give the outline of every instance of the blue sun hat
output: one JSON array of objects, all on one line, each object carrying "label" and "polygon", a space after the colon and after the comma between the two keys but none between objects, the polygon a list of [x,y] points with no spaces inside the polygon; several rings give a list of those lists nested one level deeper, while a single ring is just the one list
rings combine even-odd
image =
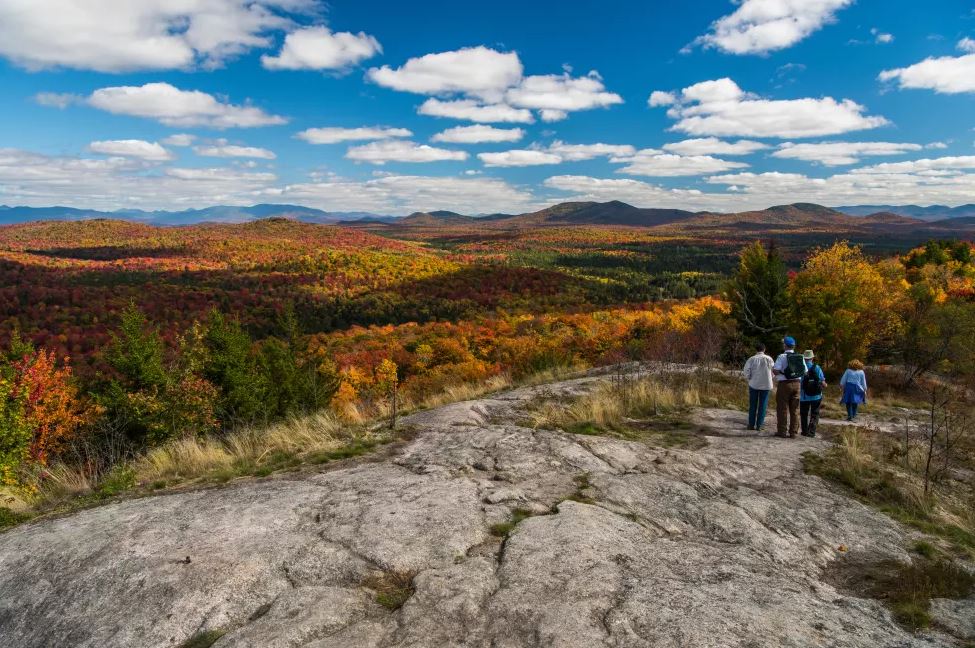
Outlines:
[{"label": "blue sun hat", "polygon": [[783,344],[788,347],[795,347],[796,345],[796,339],[790,336],[787,336],[783,338]]}]

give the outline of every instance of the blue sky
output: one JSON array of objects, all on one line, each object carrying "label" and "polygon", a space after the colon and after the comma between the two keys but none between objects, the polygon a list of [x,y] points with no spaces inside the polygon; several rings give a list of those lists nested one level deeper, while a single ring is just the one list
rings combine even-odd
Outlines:
[{"label": "blue sky", "polygon": [[877,203],[958,204],[975,201],[975,7],[971,1],[777,0],[658,2],[330,2],[308,0],[0,0],[0,203],[110,208],[187,208],[219,203],[293,202],[330,210],[402,214],[415,210],[452,209],[469,213],[527,210],[564,200],[623,200],[637,205],[729,211],[802,200],[831,205]]}]

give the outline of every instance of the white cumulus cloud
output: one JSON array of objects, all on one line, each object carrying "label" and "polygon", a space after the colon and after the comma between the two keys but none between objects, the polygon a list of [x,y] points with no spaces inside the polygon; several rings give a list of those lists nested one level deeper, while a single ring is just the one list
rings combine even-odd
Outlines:
[{"label": "white cumulus cloud", "polygon": [[466,160],[468,156],[467,152],[421,145],[411,141],[395,140],[383,140],[349,148],[346,154],[346,158],[381,165],[391,161],[417,163]]},{"label": "white cumulus cloud", "polygon": [[298,133],[295,137],[313,144],[330,144],[351,141],[358,141],[379,140],[413,136],[412,131],[404,128],[382,127],[377,126],[373,127],[360,127],[354,128],[332,127],[310,128]]},{"label": "white cumulus cloud", "polygon": [[878,44],[888,44],[894,41],[894,36],[889,33],[883,32],[876,28],[872,28],[871,33],[875,38],[875,42]]},{"label": "white cumulus cloud", "polygon": [[318,4],[312,0],[5,0],[0,5],[0,55],[27,69],[63,67],[111,72],[189,68],[199,65],[211,67],[254,48],[265,48],[271,45],[269,32],[287,28],[292,22],[287,14],[313,12]]},{"label": "white cumulus cloud", "polygon": [[218,141],[211,145],[199,146],[194,147],[194,151],[197,155],[207,157],[234,158],[243,158],[276,159],[275,153],[265,148],[235,145],[228,144],[226,141]]},{"label": "white cumulus cloud", "polygon": [[80,103],[84,102],[84,98],[78,95],[69,93],[39,92],[33,97],[36,103],[43,106],[64,109],[74,104]]},{"label": "white cumulus cloud", "polygon": [[616,172],[631,175],[638,175],[654,177],[672,177],[711,174],[739,168],[748,167],[745,163],[725,160],[707,155],[679,155],[666,153],[653,149],[644,149],[631,156],[614,157],[610,160],[615,163],[625,163],[623,167]]},{"label": "white cumulus cloud", "polygon": [[362,32],[356,34],[348,32],[334,33],[324,26],[316,26],[299,29],[287,34],[280,52],[277,56],[263,55],[261,59],[263,67],[273,70],[308,70],[341,69],[357,64],[382,52],[382,47],[376,38]]},{"label": "white cumulus cloud", "polygon": [[603,156],[630,156],[636,153],[635,147],[628,145],[618,145],[601,143],[589,144],[569,144],[556,139],[546,150],[550,153],[557,155],[565,161],[581,161]]},{"label": "white cumulus cloud", "polygon": [[379,85],[402,91],[437,96],[422,104],[419,114],[465,119],[481,122],[508,122],[531,123],[534,119],[530,111],[535,109],[543,121],[551,122],[565,119],[570,112],[610,106],[624,102],[618,94],[607,91],[598,72],[594,71],[580,77],[573,77],[569,71],[558,74],[523,76],[523,66],[517,53],[499,51],[481,46],[414,57],[399,67],[384,66],[368,70],[367,78]]},{"label": "white cumulus cloud", "polygon": [[447,129],[434,135],[431,140],[437,142],[474,144],[480,143],[516,142],[524,136],[524,130],[519,128],[503,129],[481,124],[470,126],[460,126]]},{"label": "white cumulus cloud", "polygon": [[488,167],[516,167],[555,164],[562,162],[562,156],[538,150],[524,149],[514,149],[509,151],[480,153],[476,156]]},{"label": "white cumulus cloud", "polygon": [[851,4],[854,0],[743,0],[734,12],[719,19],[712,24],[710,32],[698,38],[695,43],[733,54],[764,54],[789,47],[799,42],[835,19],[836,12]]},{"label": "white cumulus cloud", "polygon": [[650,95],[648,99],[648,105],[651,107],[667,106],[675,104],[677,102],[677,98],[674,93],[665,91],[655,90]]},{"label": "white cumulus cloud", "polygon": [[133,157],[151,161],[167,161],[173,159],[173,154],[159,143],[136,139],[126,139],[124,140],[110,140],[94,141],[89,144],[88,149],[92,152],[106,155],[117,156]]},{"label": "white cumulus cloud", "polygon": [[491,211],[519,213],[540,208],[539,201],[529,192],[511,185],[500,179],[485,177],[446,177],[403,175],[387,175],[365,181],[357,181],[334,177],[312,182],[289,185],[272,194],[275,200],[285,200],[333,211],[361,210],[384,214],[405,214],[417,211],[444,209],[461,213],[476,214]]},{"label": "white cumulus cloud", "polygon": [[[880,73],[879,80],[887,82],[896,82],[901,89],[929,89],[938,93],[953,94],[975,92],[975,53],[970,53],[960,56],[930,57],[920,62],[907,67],[885,70]],[[975,52],[975,43],[970,39],[965,38],[957,44],[962,51]]]},{"label": "white cumulus cloud", "polygon": [[483,104],[471,99],[445,100],[430,98],[419,107],[418,114],[429,116],[450,118],[470,121],[492,123],[534,123],[534,118],[530,110],[513,107],[503,103]]},{"label": "white cumulus cloud", "polygon": [[367,78],[379,85],[397,90],[423,94],[438,95],[452,93],[462,93],[485,98],[499,99],[504,90],[518,83],[522,77],[523,65],[515,52],[502,52],[481,46],[431,54],[410,59],[398,69],[387,66],[369,69]]},{"label": "white cumulus cloud", "polygon": [[565,118],[568,112],[593,109],[623,103],[623,99],[617,94],[606,91],[603,81],[596,72],[590,72],[587,76],[573,77],[568,73],[557,75],[535,75],[524,78],[520,84],[506,93],[507,102],[514,106],[541,110],[542,119],[546,121],[557,121]]},{"label": "white cumulus cloud", "polygon": [[821,136],[875,128],[889,123],[884,117],[864,115],[866,108],[848,99],[837,100],[830,97],[778,100],[766,99],[745,92],[731,79],[724,78],[698,83],[683,89],[677,102],[669,108],[668,115],[677,120],[672,129],[693,135],[798,138]]},{"label": "white cumulus cloud", "polygon": [[160,172],[151,172],[153,164],[137,157],[115,156],[97,159],[63,156],[52,156],[16,149],[0,149],[0,202],[40,206],[58,204],[89,208],[112,209],[123,207],[137,207],[145,209],[166,209],[196,207],[213,204],[252,204],[257,201],[258,192],[272,187],[276,179],[275,174],[234,169],[197,169],[167,168]]},{"label": "white cumulus cloud", "polygon": [[560,175],[547,178],[543,183],[543,186],[572,194],[558,200],[566,200],[603,202],[617,200],[641,207],[649,207],[695,209],[712,209],[728,203],[722,196],[710,196],[696,189],[666,188],[639,180],[615,178],[600,178],[576,175]]},{"label": "white cumulus cloud", "polygon": [[175,133],[163,139],[162,143],[170,146],[183,147],[188,147],[195,141],[196,137],[195,135],[183,133]]},{"label": "white cumulus cloud", "polygon": [[923,149],[921,145],[909,143],[877,142],[839,142],[795,143],[787,142],[780,145],[779,149],[772,154],[773,157],[784,159],[795,159],[819,163],[829,166],[847,165],[857,163],[863,156],[881,156],[896,155]]},{"label": "white cumulus cloud", "polygon": [[665,144],[662,148],[668,152],[683,155],[745,155],[769,148],[766,144],[750,140],[740,140],[733,142],[724,141],[714,137],[707,137],[703,138],[693,138]]},{"label": "white cumulus cloud", "polygon": [[283,124],[288,120],[282,117],[269,114],[254,106],[244,106],[225,103],[205,92],[192,90],[182,90],[164,82],[156,82],[138,86],[125,86],[101,88],[93,92],[87,100],[88,105],[111,113],[155,119],[166,125],[178,127],[203,126],[220,129],[234,127],[254,127]]}]

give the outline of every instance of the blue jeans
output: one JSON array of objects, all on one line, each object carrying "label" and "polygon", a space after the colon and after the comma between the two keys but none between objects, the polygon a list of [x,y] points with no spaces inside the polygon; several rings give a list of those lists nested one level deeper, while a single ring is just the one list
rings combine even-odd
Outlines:
[{"label": "blue jeans", "polygon": [[846,406],[849,419],[853,419],[857,416],[858,408],[858,403],[847,403]]},{"label": "blue jeans", "polygon": [[749,387],[749,403],[748,428],[760,428],[764,425],[770,392],[770,390],[759,390]]}]

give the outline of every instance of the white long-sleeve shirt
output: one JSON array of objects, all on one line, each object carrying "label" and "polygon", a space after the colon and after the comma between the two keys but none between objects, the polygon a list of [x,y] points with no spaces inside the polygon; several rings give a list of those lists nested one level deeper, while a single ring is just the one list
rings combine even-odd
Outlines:
[{"label": "white long-sleeve shirt", "polygon": [[773,387],[773,377],[772,370],[774,362],[772,358],[763,352],[760,352],[749,358],[744,365],[743,373],[747,380],[750,387],[757,390],[771,390]]}]

